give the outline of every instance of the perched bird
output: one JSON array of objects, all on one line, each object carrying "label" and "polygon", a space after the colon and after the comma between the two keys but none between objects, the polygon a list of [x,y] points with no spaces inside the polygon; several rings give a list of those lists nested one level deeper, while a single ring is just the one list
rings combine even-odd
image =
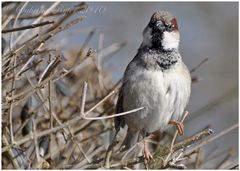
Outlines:
[{"label": "perched bird", "polygon": [[[171,13],[164,11],[160,11],[153,14],[148,24],[143,32],[143,41],[136,55],[128,65],[125,71],[117,103],[116,112],[119,113],[142,107],[145,109],[127,115],[121,116],[115,118],[115,125],[116,133],[123,127],[127,124],[128,128],[126,137],[122,144],[127,150],[139,141],[140,137],[145,137],[149,134],[157,130],[163,131],[168,128],[169,124],[175,125],[180,135],[183,135],[183,125],[179,120],[183,114],[185,108],[189,100],[191,89],[191,79],[189,71],[185,64],[183,62],[179,50],[179,46],[180,36],[176,18]],[[150,160],[152,157],[144,141],[144,154],[146,159]]]}]

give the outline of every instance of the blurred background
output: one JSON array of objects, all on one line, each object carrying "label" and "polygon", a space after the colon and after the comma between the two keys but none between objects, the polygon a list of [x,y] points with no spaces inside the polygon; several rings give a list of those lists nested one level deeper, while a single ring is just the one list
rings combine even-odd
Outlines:
[{"label": "blurred background", "polygon": [[[73,52],[81,47],[88,34],[91,29],[96,28],[96,31],[87,46],[97,49],[99,36],[102,35],[103,47],[107,47],[112,44],[126,41],[127,43],[124,48],[109,58],[104,58],[102,62],[104,71],[111,75],[113,82],[117,82],[122,76],[127,65],[135,55],[142,40],[142,32],[144,28],[148,23],[153,12],[163,10],[173,13],[177,19],[180,31],[180,52],[186,65],[191,69],[195,67],[206,58],[209,60],[196,70],[192,75],[197,77],[199,81],[192,84],[192,92],[189,104],[187,108],[190,114],[185,121],[185,135],[180,138],[185,138],[210,125],[213,130],[216,134],[220,132],[234,124],[238,123],[238,20],[238,2],[119,2],[115,3],[109,2],[88,2],[88,10],[76,14],[80,16],[88,17],[80,23],[54,37],[54,41],[51,46],[62,51],[66,58]],[[205,162],[202,168],[214,168],[218,162],[223,160],[228,150],[232,148],[235,153],[231,158],[232,163],[238,163],[238,129],[236,129],[206,146],[202,152],[208,157],[209,162]],[[29,3],[27,8],[31,9],[47,8],[51,3]],[[59,3],[59,9],[70,7],[77,3]]]}]

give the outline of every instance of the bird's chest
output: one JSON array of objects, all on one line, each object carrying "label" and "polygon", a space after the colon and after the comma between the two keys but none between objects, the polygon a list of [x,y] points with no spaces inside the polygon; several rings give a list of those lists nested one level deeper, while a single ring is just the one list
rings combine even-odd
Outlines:
[{"label": "bird's chest", "polygon": [[130,77],[128,81],[127,86],[125,86],[125,92],[128,92],[127,98],[130,98],[132,103],[137,105],[136,107],[140,105],[147,105],[148,107],[153,109],[159,106],[159,102],[166,101],[170,98],[176,87],[175,85],[178,83],[179,79],[177,75],[173,76],[174,75],[173,71],[164,72],[160,70],[156,71],[150,70],[138,70],[133,73]]},{"label": "bird's chest", "polygon": [[124,109],[129,110],[140,107],[145,107],[145,109],[136,113],[136,114],[125,116],[129,118],[126,120],[131,120],[131,127],[141,127],[151,132],[157,129],[163,129],[167,124],[171,118],[174,113],[182,102],[184,97],[179,94],[179,92],[183,91],[185,84],[183,80],[180,75],[173,70],[166,71],[157,70],[159,71],[147,70],[139,70],[131,74],[129,78],[128,82],[124,90],[125,94],[124,103]]},{"label": "bird's chest", "polygon": [[133,100],[133,102],[147,105],[150,107],[152,103],[152,102],[160,100],[161,97],[166,88],[167,84],[166,79],[164,82],[164,75],[162,71],[141,70],[140,70],[137,73],[137,71],[134,73],[129,81],[130,87],[129,85],[131,97],[137,98],[135,99],[137,100]]}]

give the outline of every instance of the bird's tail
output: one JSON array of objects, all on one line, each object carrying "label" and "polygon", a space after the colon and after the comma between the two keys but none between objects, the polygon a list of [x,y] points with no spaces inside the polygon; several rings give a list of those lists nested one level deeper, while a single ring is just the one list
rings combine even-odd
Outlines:
[{"label": "bird's tail", "polygon": [[122,144],[123,150],[127,150],[134,146],[138,141],[139,137],[139,133],[140,133],[139,131],[135,132],[133,132],[128,129],[127,132],[127,134]]}]

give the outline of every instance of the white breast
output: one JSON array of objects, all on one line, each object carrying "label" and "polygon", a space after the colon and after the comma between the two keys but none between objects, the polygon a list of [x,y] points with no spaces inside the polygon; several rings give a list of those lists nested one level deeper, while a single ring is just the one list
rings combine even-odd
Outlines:
[{"label": "white breast", "polygon": [[125,116],[125,119],[130,129],[137,130],[144,129],[148,132],[152,132],[159,129],[164,130],[168,124],[169,120],[172,118],[177,119],[181,116],[186,105],[190,94],[190,83],[188,79],[184,78],[179,70],[183,67],[180,63],[175,70],[170,69],[165,72],[160,71],[154,71],[150,70],[142,69],[137,70],[130,75],[128,81],[124,87],[124,97],[123,106],[125,111],[140,107],[145,107],[145,109],[136,113]]}]

